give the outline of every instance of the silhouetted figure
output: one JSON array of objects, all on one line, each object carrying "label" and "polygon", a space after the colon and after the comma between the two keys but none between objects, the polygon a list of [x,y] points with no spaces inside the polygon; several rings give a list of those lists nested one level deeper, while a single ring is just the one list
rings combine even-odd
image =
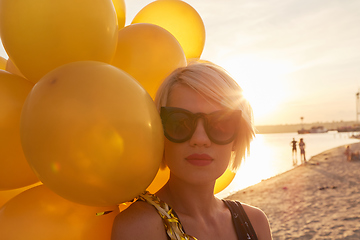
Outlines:
[{"label": "silhouetted figure", "polygon": [[299,144],[300,152],[300,157],[301,163],[306,163],[305,150],[305,144],[303,140],[303,138],[300,138]]},{"label": "silhouetted figure", "polygon": [[297,140],[296,142],[295,138],[292,139],[294,140],[290,142],[290,144],[292,147],[292,155],[293,165],[297,165]]},{"label": "silhouetted figure", "polygon": [[351,150],[349,145],[347,145],[344,153],[346,157],[347,162],[348,161],[352,161],[351,160],[352,156],[351,158],[352,153],[351,155]]}]

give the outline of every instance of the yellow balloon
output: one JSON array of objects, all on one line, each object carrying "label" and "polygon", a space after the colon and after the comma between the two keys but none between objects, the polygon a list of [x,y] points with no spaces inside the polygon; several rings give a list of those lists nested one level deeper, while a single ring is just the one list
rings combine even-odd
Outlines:
[{"label": "yellow balloon", "polygon": [[64,64],[76,61],[89,60],[100,61],[109,63],[114,55],[116,47],[118,30],[116,14],[112,0],[90,0],[84,1],[62,0],[23,0],[19,1],[9,0],[0,0],[0,34],[3,45],[8,55],[26,78],[35,83],[48,72],[55,68]]},{"label": "yellow balloon", "polygon": [[21,146],[20,135],[20,121],[21,111],[27,96],[33,87],[33,84],[25,79],[0,69],[0,149],[0,190],[8,190],[23,187],[34,183],[38,181],[38,179],[30,167],[25,157]]},{"label": "yellow balloon", "polygon": [[150,95],[154,98],[157,90],[164,78],[177,68],[180,67],[186,66],[186,58],[180,45],[174,37],[166,30],[158,26],[151,24],[142,23],[127,26],[119,31],[117,48],[115,56],[111,64],[125,71],[134,77],[147,90]]},{"label": "yellow balloon", "polygon": [[6,70],[6,68],[7,60],[4,58],[0,56],[0,70]]},{"label": "yellow balloon", "polygon": [[21,239],[32,240],[62,240],[66,239],[87,240],[97,240],[110,239],[112,224],[115,217],[119,212],[117,206],[105,207],[94,207],[77,204],[67,200],[59,196],[51,191],[46,187],[42,185],[29,189],[13,198],[0,209],[0,235],[2,240],[17,240]]},{"label": "yellow balloon", "polygon": [[234,178],[236,174],[237,173],[235,173],[229,169],[227,169],[222,175],[221,177],[217,179],[215,185],[214,190],[214,194],[218,193],[225,189],[232,181]]},{"label": "yellow balloon", "polygon": [[26,190],[42,184],[43,183],[38,182],[38,183],[33,184],[25,187],[13,189],[11,190],[6,190],[0,191],[0,208],[7,202],[14,197],[22,192],[24,192]]},{"label": "yellow balloon", "polygon": [[15,65],[11,59],[9,58],[7,61],[5,70],[11,73],[22,77],[25,78],[25,77]]},{"label": "yellow balloon", "polygon": [[47,74],[38,82],[29,95],[23,108],[21,123],[21,137],[23,149],[28,161],[37,174],[42,183],[61,196],[69,200],[86,205],[103,206],[114,205],[131,200],[145,190],[150,184],[157,172],[163,155],[163,132],[160,117],[151,98],[143,88],[129,75],[123,71],[109,64],[91,61],[83,61],[68,64],[60,67]]},{"label": "yellow balloon", "polygon": [[120,213],[121,212],[128,208],[133,202],[124,202],[126,203],[119,204],[119,207],[118,205],[119,208]]},{"label": "yellow balloon", "polygon": [[205,29],[204,24],[200,16],[194,8],[185,2],[178,0],[158,0],[149,4],[139,11],[131,23],[151,23],[162,27],[174,35],[181,45],[187,58],[199,58],[203,50],[205,42]]},{"label": "yellow balloon", "polygon": [[159,169],[157,174],[154,179],[150,185],[147,189],[147,191],[154,194],[155,193],[163,187],[167,182],[170,176],[170,171],[168,167],[164,168],[166,169]]},{"label": "yellow balloon", "polygon": [[126,18],[126,9],[124,0],[112,0],[112,1],[114,5],[117,16],[118,24],[118,29],[120,29],[124,27],[125,26]]},{"label": "yellow balloon", "polygon": [[[154,179],[150,185],[147,189],[150,193],[155,193],[161,189],[167,182],[169,179],[170,175],[170,171],[168,167],[164,168],[166,169],[159,169],[157,174]],[[227,169],[216,181],[214,189],[214,194],[218,193],[225,189],[232,181],[237,173],[232,172],[231,170]]]}]

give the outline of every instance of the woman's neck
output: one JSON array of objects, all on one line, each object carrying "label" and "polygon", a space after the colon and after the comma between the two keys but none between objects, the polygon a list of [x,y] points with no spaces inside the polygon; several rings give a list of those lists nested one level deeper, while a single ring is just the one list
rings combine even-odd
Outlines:
[{"label": "woman's neck", "polygon": [[198,215],[204,216],[204,214],[211,214],[211,210],[216,208],[216,206],[222,201],[215,197],[213,192],[214,190],[215,181],[207,184],[195,184],[183,181],[179,179],[172,175],[169,180],[165,186],[156,194],[159,198],[168,204],[179,214],[191,215],[195,216]]}]

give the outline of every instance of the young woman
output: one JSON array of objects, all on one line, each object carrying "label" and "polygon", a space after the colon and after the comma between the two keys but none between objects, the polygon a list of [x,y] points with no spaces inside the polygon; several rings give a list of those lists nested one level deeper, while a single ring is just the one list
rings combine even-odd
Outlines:
[{"label": "young woman", "polygon": [[152,239],[156,240],[179,239],[217,240],[222,239],[230,240],[243,239],[271,239],[270,227],[267,217],[260,209],[238,202],[221,200],[214,196],[214,189],[215,181],[229,168],[236,171],[249,148],[250,143],[254,135],[252,113],[252,109],[242,94],[242,88],[221,68],[209,62],[190,64],[186,67],[177,69],[167,77],[159,89],[155,101],[162,119],[165,137],[165,143],[163,165],[170,168],[170,177],[166,185],[154,195],[147,193],[142,194],[137,201],[116,217],[113,227],[112,240],[121,240]]},{"label": "young woman", "polygon": [[300,152],[300,159],[302,164],[306,163],[305,148],[305,141],[304,143],[303,138],[300,138],[299,144]]}]

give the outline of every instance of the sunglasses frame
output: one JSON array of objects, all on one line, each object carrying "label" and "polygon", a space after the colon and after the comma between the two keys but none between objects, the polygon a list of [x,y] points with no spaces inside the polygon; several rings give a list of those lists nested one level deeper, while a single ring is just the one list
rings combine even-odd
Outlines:
[{"label": "sunglasses frame", "polygon": [[[237,136],[240,125],[241,118],[242,112],[241,110],[221,110],[213,112],[209,114],[201,113],[193,113],[185,109],[173,107],[161,107],[160,114],[163,126],[164,134],[167,139],[175,143],[182,143],[187,141],[191,139],[196,129],[198,119],[203,119],[204,123],[204,128],[207,135],[210,140],[214,143],[220,145],[224,145],[229,143],[233,141]],[[221,141],[217,141],[219,140],[213,138],[209,133],[209,115],[219,114],[220,112],[224,112],[224,114],[228,113],[229,114],[238,116],[238,121],[235,127],[234,132],[231,138]],[[165,128],[167,121],[171,114],[175,113],[182,113],[187,115],[191,119],[193,127],[187,136],[182,139],[178,139],[171,137],[168,133]]]}]

